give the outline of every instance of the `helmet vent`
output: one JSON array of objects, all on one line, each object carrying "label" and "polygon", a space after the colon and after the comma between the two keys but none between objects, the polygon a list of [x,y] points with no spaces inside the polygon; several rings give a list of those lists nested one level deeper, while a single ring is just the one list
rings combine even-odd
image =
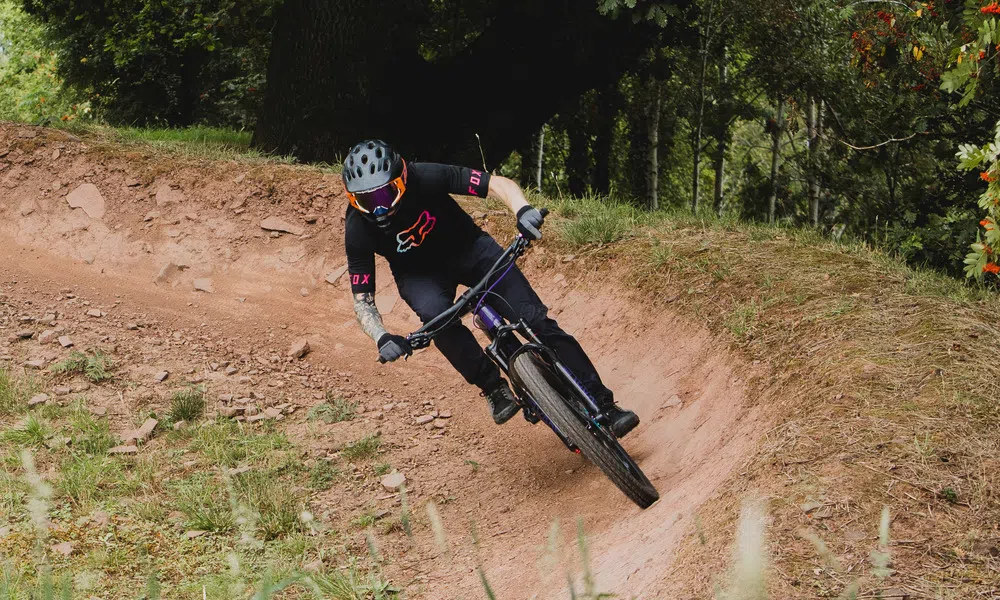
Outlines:
[{"label": "helmet vent", "polygon": [[361,163],[363,164],[367,164],[368,162],[368,155],[366,154],[361,157]]},{"label": "helmet vent", "polygon": [[387,159],[383,161],[383,169],[384,169],[388,171],[390,167],[390,164],[388,159]]},{"label": "helmet vent", "polygon": [[368,142],[367,147],[370,151],[371,150],[375,149],[375,143],[373,142]]},{"label": "helmet vent", "polygon": [[370,167],[370,174],[374,174],[376,171],[376,165],[373,163]]},{"label": "helmet vent", "polygon": [[375,153],[376,158],[380,159],[383,158],[383,152],[382,148],[378,148]]},{"label": "helmet vent", "polygon": [[363,172],[360,166],[357,169],[357,175],[358,177],[362,177],[363,176]]}]

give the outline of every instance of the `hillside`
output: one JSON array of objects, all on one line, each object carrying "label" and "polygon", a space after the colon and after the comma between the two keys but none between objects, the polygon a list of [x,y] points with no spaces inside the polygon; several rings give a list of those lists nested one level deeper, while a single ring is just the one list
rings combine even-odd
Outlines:
[{"label": "hillside", "polygon": [[[167,597],[207,589],[209,597],[231,597],[273,570],[275,579],[302,570],[314,572],[322,597],[381,597],[392,587],[410,598],[484,597],[478,566],[499,598],[567,597],[565,567],[580,585],[577,520],[583,529],[597,591],[638,598],[710,598],[727,588],[738,516],[745,499],[767,500],[767,586],[775,598],[836,598],[857,580],[858,597],[967,598],[1000,595],[997,488],[998,303],[928,272],[915,271],[865,247],[833,244],[807,232],[665,214],[649,216],[589,201],[553,202],[547,237],[522,263],[564,328],[577,333],[623,404],[638,411],[644,423],[624,442],[662,494],[661,502],[642,512],[547,431],[520,420],[494,427],[483,402],[432,349],[402,364],[378,366],[371,342],[358,331],[343,278],[343,192],[337,174],[256,159],[213,160],[0,123],[0,247],[5,378],[1,382],[0,549],[9,561],[8,587],[33,586],[36,552],[45,551],[58,576],[72,572],[77,588],[102,598],[135,597],[155,571]],[[31,447],[40,476],[53,487],[45,534],[33,529],[24,506],[32,497],[17,452]],[[391,330],[408,331],[418,326],[380,263],[378,300]],[[106,357],[110,379],[51,370],[76,352]],[[513,228],[504,212],[478,201],[466,205],[484,227],[503,240]],[[107,454],[152,415],[159,423],[134,454]],[[406,493],[384,488],[380,478],[395,469],[407,476]],[[253,509],[250,521],[233,517],[232,498]],[[889,507],[888,544],[879,541],[883,507]],[[304,338],[312,350],[300,359],[287,353]],[[433,527],[428,502],[439,512],[444,531]],[[28,409],[39,392],[50,399]],[[437,412],[428,428],[416,420]],[[242,567],[231,570],[230,551]]]}]

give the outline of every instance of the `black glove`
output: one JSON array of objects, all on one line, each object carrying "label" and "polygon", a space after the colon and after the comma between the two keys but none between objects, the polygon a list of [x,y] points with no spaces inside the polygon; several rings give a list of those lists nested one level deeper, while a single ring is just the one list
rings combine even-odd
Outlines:
[{"label": "black glove", "polygon": [[384,333],[377,342],[380,356],[380,362],[392,362],[404,356],[411,356],[413,352],[412,348],[409,342],[405,337],[388,333]]},{"label": "black glove", "polygon": [[542,236],[540,229],[544,221],[544,214],[530,205],[526,205],[519,210],[516,215],[517,221],[517,229],[523,236],[531,240],[540,240]]}]

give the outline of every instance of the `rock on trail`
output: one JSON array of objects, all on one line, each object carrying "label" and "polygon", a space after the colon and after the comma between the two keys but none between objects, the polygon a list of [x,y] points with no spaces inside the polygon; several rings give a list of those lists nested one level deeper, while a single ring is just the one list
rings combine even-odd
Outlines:
[{"label": "rock on trail", "polygon": [[406,482],[406,478],[404,474],[397,472],[393,472],[381,479],[381,484],[386,491],[391,492],[398,492]]},{"label": "rock on trail", "polygon": [[193,281],[193,285],[195,290],[207,293],[214,293],[214,288],[212,280],[209,278],[198,278]]},{"label": "rock on trail", "polygon": [[267,218],[266,218],[260,222],[260,227],[265,230],[270,231],[289,233],[297,236],[301,236],[305,230],[302,226],[291,224],[277,217],[272,216]]},{"label": "rock on trail", "polygon": [[307,354],[309,353],[311,349],[308,340],[303,338],[293,343],[288,353],[289,357],[297,359],[303,358]]},{"label": "rock on trail", "polygon": [[71,192],[67,197],[68,204],[72,208],[81,208],[91,219],[102,219],[106,211],[105,200],[96,186],[90,183],[86,183],[81,185]]}]

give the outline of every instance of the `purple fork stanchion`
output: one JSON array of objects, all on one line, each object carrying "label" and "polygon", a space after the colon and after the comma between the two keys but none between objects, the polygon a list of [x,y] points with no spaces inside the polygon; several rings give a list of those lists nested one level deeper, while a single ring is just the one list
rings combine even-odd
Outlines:
[{"label": "purple fork stanchion", "polygon": [[514,265],[513,261],[506,269],[493,283],[482,296],[474,309],[473,314],[477,317],[483,325],[483,329],[488,332],[492,332],[503,323],[499,314],[488,305],[484,304],[486,297],[490,295],[498,284],[510,271]]}]

